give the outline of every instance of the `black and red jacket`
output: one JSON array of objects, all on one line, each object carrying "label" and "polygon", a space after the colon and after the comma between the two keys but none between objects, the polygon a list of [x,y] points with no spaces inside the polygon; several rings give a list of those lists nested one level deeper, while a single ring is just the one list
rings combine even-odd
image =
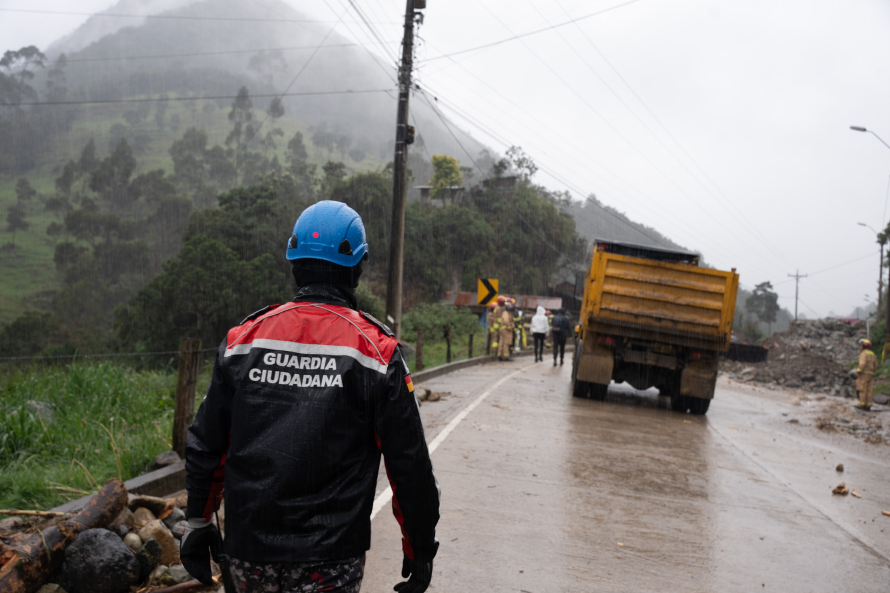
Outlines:
[{"label": "black and red jacket", "polygon": [[432,559],[436,552],[435,527],[439,517],[439,494],[407,365],[391,332],[371,317],[354,309],[348,297],[332,286],[314,285],[302,288],[294,302],[260,311],[229,331],[217,354],[210,386],[187,436],[186,456],[188,516],[210,518],[224,496],[226,505],[225,553],[239,559],[263,563],[331,561],[361,556],[370,548],[370,518],[382,452],[393,491],[393,511],[402,528],[404,553]]}]

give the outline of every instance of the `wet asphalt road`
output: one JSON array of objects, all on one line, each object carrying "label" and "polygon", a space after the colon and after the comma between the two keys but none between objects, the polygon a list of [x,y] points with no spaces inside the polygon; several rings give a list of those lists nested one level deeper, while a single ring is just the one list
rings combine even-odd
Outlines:
[{"label": "wet asphalt road", "polygon": [[[431,458],[442,490],[442,515],[437,532],[441,543],[430,591],[552,592],[557,591],[890,591],[890,518],[880,513],[890,507],[890,445],[868,445],[844,434],[825,435],[811,426],[816,404],[794,405],[794,397],[722,381],[707,417],[673,414],[656,391],[640,392],[613,384],[606,402],[575,399],[570,394],[570,366],[556,367],[522,358],[513,362],[478,366],[432,380],[424,386],[453,395],[421,406],[429,443],[472,402],[478,404],[441,441]],[[373,520],[373,541],[367,559],[363,592],[388,592],[399,579],[402,556],[398,526],[387,503]],[[833,496],[830,489],[843,480],[863,498]],[[844,474],[835,473],[837,462],[846,465]],[[377,491],[387,488],[382,476]]]}]

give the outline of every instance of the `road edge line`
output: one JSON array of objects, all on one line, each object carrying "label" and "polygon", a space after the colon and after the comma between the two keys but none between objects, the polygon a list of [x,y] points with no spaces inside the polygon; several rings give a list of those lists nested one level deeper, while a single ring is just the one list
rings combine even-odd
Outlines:
[{"label": "road edge line", "polygon": [[[481,394],[471,403],[458,413],[435,438],[428,446],[430,456],[438,447],[466,416],[482,403],[490,394],[504,383],[515,376],[536,365],[532,364],[519,369],[507,375],[499,380],[487,390]],[[370,517],[371,522],[380,511],[392,498],[392,490],[391,487],[384,490],[375,498]]]}]

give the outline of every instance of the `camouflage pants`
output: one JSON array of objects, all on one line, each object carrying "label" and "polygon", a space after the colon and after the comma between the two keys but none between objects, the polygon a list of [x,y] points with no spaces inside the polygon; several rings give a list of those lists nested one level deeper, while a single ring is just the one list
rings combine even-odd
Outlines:
[{"label": "camouflage pants", "polygon": [[359,593],[362,581],[364,566],[364,555],[363,557],[325,563],[272,563],[264,564],[250,562],[229,557],[227,570],[230,574],[236,591],[247,593]]}]

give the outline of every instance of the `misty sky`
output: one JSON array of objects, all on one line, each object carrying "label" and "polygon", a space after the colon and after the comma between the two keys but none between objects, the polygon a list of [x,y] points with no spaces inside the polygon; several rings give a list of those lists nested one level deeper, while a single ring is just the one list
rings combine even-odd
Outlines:
[{"label": "misty sky", "polygon": [[[880,231],[886,223],[890,151],[873,136],[848,130],[850,125],[865,126],[890,141],[890,3],[876,0],[733,0],[642,0],[548,31],[451,58],[435,58],[598,12],[623,1],[527,0],[428,0],[418,53],[417,83],[437,99],[442,111],[476,137],[502,153],[510,144],[521,145],[542,167],[535,180],[553,189],[569,189],[577,199],[594,192],[598,198],[688,247],[702,252],[709,263],[721,268],[737,267],[745,287],[772,280],[783,306],[793,311],[794,282],[786,276],[797,269],[812,276],[801,281],[801,312],[810,317],[846,313],[876,297],[878,254],[873,232],[856,224],[861,221]],[[40,15],[0,12],[0,36],[6,49],[35,44],[42,48],[85,21],[85,16]],[[402,0],[357,0],[387,44],[387,63],[394,63],[401,36]],[[92,12],[114,5],[109,0],[0,0],[0,8]],[[303,12],[327,20],[344,12],[346,0],[285,0]],[[338,26],[343,35],[368,42],[369,32],[353,22]],[[454,154],[464,166],[473,166],[466,154]]]}]

